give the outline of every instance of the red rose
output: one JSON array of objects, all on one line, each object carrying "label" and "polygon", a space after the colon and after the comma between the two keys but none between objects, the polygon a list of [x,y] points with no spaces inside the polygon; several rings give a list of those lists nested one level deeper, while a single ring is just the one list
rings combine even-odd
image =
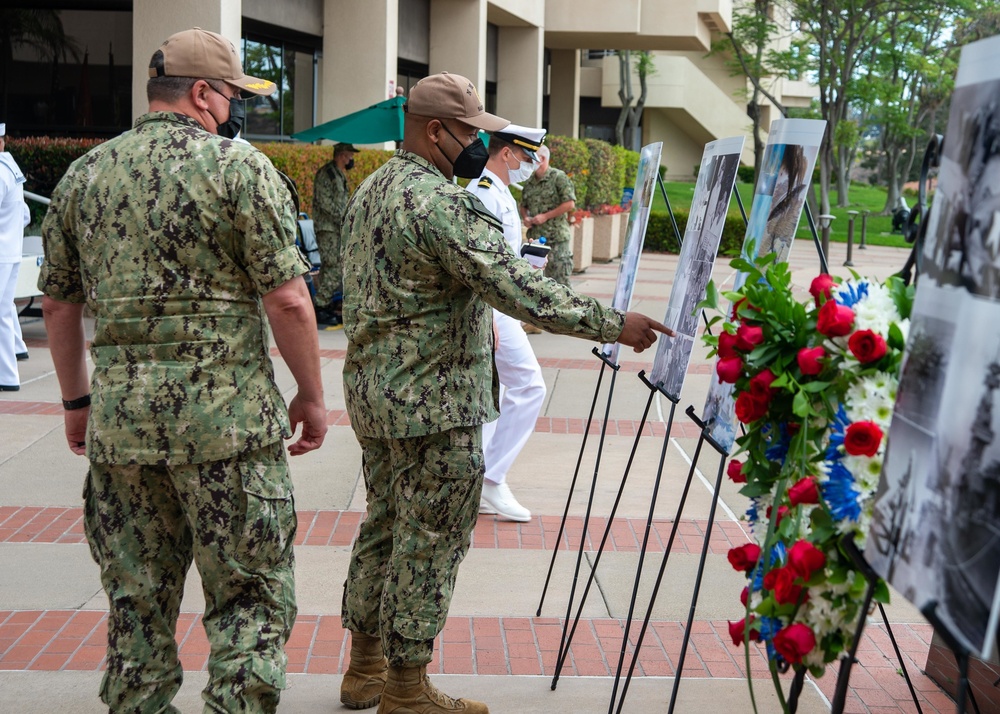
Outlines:
[{"label": "red rose", "polygon": [[825,554],[808,541],[799,540],[789,549],[787,557],[787,568],[805,580],[809,579],[815,571],[823,567],[826,561]]},{"label": "red rose", "polygon": [[801,427],[800,423],[794,422],[789,422],[786,426],[787,432],[790,437],[794,437],[799,431]]},{"label": "red rose", "polygon": [[803,657],[813,650],[816,645],[816,638],[811,629],[802,623],[794,623],[780,630],[773,638],[773,644],[778,653],[791,664],[800,664]]},{"label": "red rose", "polygon": [[727,472],[728,477],[735,483],[746,483],[747,479],[746,475],[742,473],[743,462],[736,460],[731,460],[728,465]]},{"label": "red rose", "polygon": [[775,391],[770,385],[775,381],[776,375],[769,369],[764,369],[752,378],[749,385],[751,394],[759,401],[767,403],[772,399]]},{"label": "red rose", "polygon": [[852,334],[848,342],[848,346],[851,352],[858,360],[861,364],[867,364],[879,360],[886,354],[887,348],[886,342],[882,336],[870,330],[861,330]]},{"label": "red rose", "polygon": [[828,301],[831,296],[833,289],[836,284],[832,277],[828,274],[821,274],[813,279],[810,285],[809,292],[814,298],[817,305],[819,305],[821,296]]},{"label": "red rose", "polygon": [[718,360],[716,367],[716,371],[719,378],[722,383],[735,383],[742,374],[743,362],[740,357],[726,357]]},{"label": "red rose", "polygon": [[738,571],[749,572],[756,564],[761,552],[760,547],[753,543],[749,543],[738,547],[732,548],[728,554],[728,559],[734,569]]},{"label": "red rose", "polygon": [[821,346],[810,348],[801,348],[797,354],[796,360],[803,375],[812,376],[819,374],[824,367],[819,361],[826,357],[825,349]]},{"label": "red rose", "polygon": [[764,586],[774,594],[775,600],[778,604],[798,604],[803,595],[803,586],[795,584],[796,574],[788,568],[776,568],[767,574],[773,577],[764,579]]},{"label": "red rose", "polygon": [[819,495],[817,486],[815,480],[811,477],[806,477],[801,479],[789,488],[789,499],[792,506],[804,504],[815,504],[819,502]]},{"label": "red rose", "polygon": [[863,455],[872,457],[878,452],[884,434],[878,425],[870,421],[862,421],[850,424],[846,430],[844,440],[844,448],[847,453],[854,456]]},{"label": "red rose", "polygon": [[745,586],[741,593],[740,598],[742,605],[746,606],[749,598],[749,586]]},{"label": "red rose", "polygon": [[817,317],[817,331],[829,337],[843,336],[850,333],[856,316],[851,308],[841,305],[831,300],[824,303],[819,309]]},{"label": "red rose", "polygon": [[735,413],[740,422],[746,424],[759,419],[766,415],[768,406],[767,402],[756,399],[750,392],[743,392],[738,395],[735,404]]},{"label": "red rose", "polygon": [[[747,634],[747,626],[745,618],[737,622],[729,622],[728,625],[731,638],[735,646],[743,645],[745,633],[750,641],[755,641],[759,640],[759,631],[755,629],[750,629]],[[752,628],[754,623],[754,618],[751,618],[750,625]]]},{"label": "red rose", "polygon": [[740,309],[745,305],[748,307],[751,307],[746,298],[744,297],[733,304],[730,317],[731,320],[735,320],[738,319],[738,314]]},{"label": "red rose", "polygon": [[737,340],[736,335],[724,331],[719,334],[717,354],[721,358],[727,358],[738,357],[735,348]]},{"label": "red rose", "polygon": [[735,336],[736,340],[735,347],[739,350],[747,352],[751,351],[757,345],[763,342],[764,338],[762,327],[745,324],[741,324],[738,328]]},{"label": "red rose", "polygon": [[[786,506],[782,505],[783,506],[779,506],[777,520],[775,524],[776,529],[790,509]],[[772,508],[773,507],[769,506],[766,511],[766,517],[770,519],[772,512]]]}]

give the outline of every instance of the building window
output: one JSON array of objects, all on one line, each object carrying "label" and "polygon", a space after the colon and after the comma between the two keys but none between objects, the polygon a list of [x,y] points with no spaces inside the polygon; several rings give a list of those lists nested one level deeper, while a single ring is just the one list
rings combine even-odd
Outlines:
[{"label": "building window", "polygon": [[252,139],[286,139],[295,133],[312,127],[315,122],[315,109],[317,58],[322,39],[309,37],[288,39],[279,36],[280,30],[244,19],[244,35],[241,48],[244,71],[249,75],[269,80],[277,84],[277,92],[267,97],[254,96],[247,101],[245,137]]}]

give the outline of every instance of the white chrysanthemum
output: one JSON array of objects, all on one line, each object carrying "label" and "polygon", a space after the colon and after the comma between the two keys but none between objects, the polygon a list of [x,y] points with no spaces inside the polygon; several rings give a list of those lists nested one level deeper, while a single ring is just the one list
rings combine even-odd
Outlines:
[{"label": "white chrysanthemum", "polygon": [[888,289],[881,285],[869,283],[867,296],[854,305],[855,319],[855,330],[871,330],[883,336],[887,336],[890,324],[900,321],[900,316]]},{"label": "white chrysanthemum", "polygon": [[854,456],[845,454],[842,461],[843,465],[854,476],[856,485],[863,497],[870,495],[878,485],[882,468],[882,457],[878,455],[871,457],[860,455]]},{"label": "white chrysanthemum", "polygon": [[904,344],[908,341],[908,337],[910,328],[910,322],[909,318],[900,320],[896,323],[902,334]]},{"label": "white chrysanthemum", "polygon": [[851,422],[864,421],[872,421],[879,425],[884,431],[888,429],[891,419],[896,394],[897,380],[885,372],[880,372],[860,379],[850,386],[845,395],[845,410]]}]

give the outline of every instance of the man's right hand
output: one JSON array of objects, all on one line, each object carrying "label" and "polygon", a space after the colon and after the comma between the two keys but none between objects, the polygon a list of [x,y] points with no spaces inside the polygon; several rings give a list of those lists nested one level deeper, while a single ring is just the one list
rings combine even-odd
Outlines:
[{"label": "man's right hand", "polygon": [[633,348],[637,354],[656,343],[656,331],[669,336],[674,336],[675,332],[666,326],[638,312],[627,312],[624,328],[616,341],[622,344]]},{"label": "man's right hand", "polygon": [[302,423],[302,433],[298,440],[289,446],[289,455],[295,456],[307,453],[318,448],[322,445],[328,428],[327,423],[327,411],[323,401],[307,401],[296,395],[289,404],[288,411],[292,432],[296,431],[298,424]]}]

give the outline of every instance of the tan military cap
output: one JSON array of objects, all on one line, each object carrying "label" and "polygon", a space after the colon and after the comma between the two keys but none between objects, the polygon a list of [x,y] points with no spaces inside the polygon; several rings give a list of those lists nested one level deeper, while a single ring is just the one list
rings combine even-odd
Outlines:
[{"label": "tan military cap", "polygon": [[458,119],[474,127],[487,131],[498,131],[509,125],[509,121],[486,112],[481,97],[471,81],[460,75],[444,72],[421,79],[411,90],[404,110],[415,115],[440,119],[451,118]]},{"label": "tan military cap", "polygon": [[247,76],[243,71],[238,53],[232,43],[221,35],[197,27],[170,35],[158,49],[163,55],[162,67],[149,66],[149,74],[151,78],[159,76],[184,77],[221,80],[244,91],[263,96],[273,94],[277,88],[276,84],[268,80]]}]

